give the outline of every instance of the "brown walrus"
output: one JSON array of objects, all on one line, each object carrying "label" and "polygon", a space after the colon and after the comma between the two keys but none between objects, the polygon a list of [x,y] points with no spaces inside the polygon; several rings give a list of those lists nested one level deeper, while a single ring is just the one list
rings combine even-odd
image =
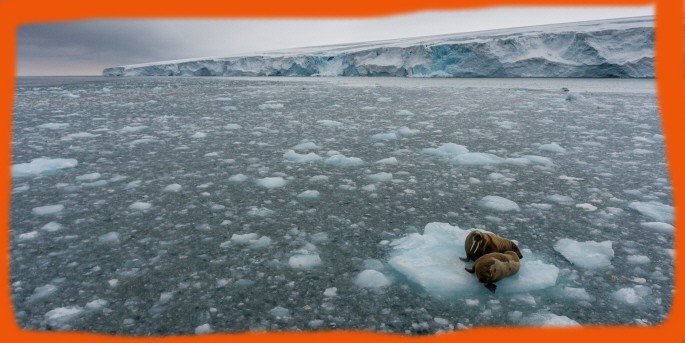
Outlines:
[{"label": "brown walrus", "polygon": [[496,252],[503,253],[507,251],[512,251],[516,253],[520,259],[523,257],[517,245],[513,241],[496,235],[492,233],[488,233],[475,230],[468,234],[465,240],[465,245],[466,257],[459,257],[462,261],[467,262],[471,260],[475,261],[482,256],[489,253]]},{"label": "brown walrus", "polygon": [[494,293],[497,287],[493,282],[498,281],[508,276],[514,275],[519,271],[520,267],[519,257],[515,251],[508,251],[504,253],[494,252],[482,256],[475,261],[471,269],[465,268],[465,270],[471,273],[475,273],[480,283],[485,283],[485,287]]}]

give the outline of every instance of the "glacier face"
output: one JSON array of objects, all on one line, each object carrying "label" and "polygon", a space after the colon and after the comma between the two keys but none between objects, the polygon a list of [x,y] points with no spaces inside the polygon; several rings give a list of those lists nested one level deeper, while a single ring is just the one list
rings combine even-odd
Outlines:
[{"label": "glacier face", "polygon": [[654,78],[654,34],[652,17],[638,17],[478,32],[349,44],[294,49],[239,56],[172,61],[105,68],[103,76],[390,76],[413,77],[593,77]]}]

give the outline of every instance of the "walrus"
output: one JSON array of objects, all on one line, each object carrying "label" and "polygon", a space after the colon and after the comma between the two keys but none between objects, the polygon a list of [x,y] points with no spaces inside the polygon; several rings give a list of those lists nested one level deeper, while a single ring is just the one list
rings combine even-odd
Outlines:
[{"label": "walrus", "polygon": [[512,251],[516,253],[520,259],[523,257],[517,245],[510,240],[496,235],[492,233],[488,233],[475,230],[468,234],[465,240],[465,245],[466,257],[459,257],[462,261],[467,262],[470,260],[476,261],[480,257],[488,253],[497,252],[503,253],[507,251]]},{"label": "walrus", "polygon": [[464,269],[470,273],[475,273],[480,283],[484,283],[485,287],[494,293],[497,287],[493,282],[498,281],[508,276],[516,274],[520,268],[520,262],[518,254],[513,251],[508,251],[504,253],[494,252],[482,256],[475,261],[471,269],[466,268]]}]

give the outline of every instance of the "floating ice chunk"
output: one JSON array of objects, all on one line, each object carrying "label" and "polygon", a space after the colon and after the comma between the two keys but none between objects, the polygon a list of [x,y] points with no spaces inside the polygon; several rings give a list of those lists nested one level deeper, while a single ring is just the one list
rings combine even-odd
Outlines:
[{"label": "floating ice chunk", "polygon": [[248,178],[249,177],[245,175],[240,173],[238,174],[236,174],[228,178],[228,181],[233,182],[243,182],[247,180]]},{"label": "floating ice chunk", "polygon": [[581,204],[576,204],[575,207],[580,208],[586,211],[590,211],[589,212],[597,210],[597,207],[591,204],[587,203],[583,203]]},{"label": "floating ice chunk", "polygon": [[391,157],[387,158],[376,161],[376,163],[381,164],[392,165],[396,165],[398,164],[398,160],[394,157]]},{"label": "floating ice chunk", "polygon": [[250,209],[247,213],[248,216],[259,217],[267,217],[273,215],[275,212],[273,210],[263,207],[256,207],[254,206],[250,208]]},{"label": "floating ice chunk", "polygon": [[312,150],[317,150],[322,148],[312,142],[305,142],[303,143],[298,144],[291,149],[296,150],[303,151]]},{"label": "floating ice chunk", "polygon": [[548,196],[547,195],[547,199],[548,199],[562,205],[571,205],[575,203],[574,199],[568,196],[567,196],[556,194]]},{"label": "floating ice chunk", "polygon": [[258,239],[259,235],[255,233],[248,233],[246,234],[233,234],[231,237],[231,241],[240,244],[247,244]]},{"label": "floating ice chunk", "polygon": [[190,136],[190,138],[195,139],[199,139],[206,138],[207,134],[203,132],[198,132]]},{"label": "floating ice chunk", "polygon": [[305,154],[301,154],[297,153],[293,150],[288,150],[283,156],[285,160],[292,162],[299,163],[304,163],[318,161],[323,158],[317,154],[312,152]]},{"label": "floating ice chunk", "polygon": [[524,319],[521,323],[525,325],[538,326],[549,326],[553,327],[570,326],[580,326],[580,324],[566,316],[562,316],[554,314],[544,310],[542,310],[533,314],[529,317]]},{"label": "floating ice chunk", "polygon": [[80,98],[80,96],[67,91],[65,91],[59,95],[59,98],[64,99],[71,99]]},{"label": "floating ice chunk", "polygon": [[391,102],[392,100],[392,98],[388,97],[381,97],[377,98],[377,101],[380,102]]},{"label": "floating ice chunk", "polygon": [[58,231],[62,229],[62,225],[57,222],[53,221],[50,222],[41,227],[41,231],[42,230],[49,232],[54,232]]},{"label": "floating ice chunk", "polygon": [[393,174],[391,173],[384,172],[380,172],[375,174],[367,175],[367,178],[373,182],[377,183],[382,182],[389,182],[393,180]]},{"label": "floating ice chunk", "polygon": [[647,264],[651,262],[651,261],[648,256],[642,255],[629,255],[626,260],[630,263],[633,264]]},{"label": "floating ice chunk", "polygon": [[342,123],[337,121],[331,120],[319,120],[316,122],[322,125],[322,126],[334,128],[339,127],[345,125]]},{"label": "floating ice chunk", "polygon": [[337,289],[336,287],[332,287],[330,288],[326,288],[323,294],[326,297],[333,297],[337,296]]},{"label": "floating ice chunk", "polygon": [[420,130],[415,129],[411,129],[405,126],[403,126],[396,130],[396,132],[398,135],[407,136],[411,136],[420,133]]},{"label": "floating ice chunk", "polygon": [[375,184],[368,184],[370,185],[366,185],[362,187],[360,188],[365,191],[372,192],[376,191],[377,188]]},{"label": "floating ice chunk", "polygon": [[389,141],[398,139],[396,133],[392,132],[393,133],[381,133],[372,135],[371,138],[372,140],[383,141]]},{"label": "floating ice chunk", "polygon": [[108,305],[108,301],[101,299],[95,299],[95,300],[88,302],[85,306],[86,309],[93,311],[101,310],[102,309]]},{"label": "floating ice chunk", "polygon": [[325,232],[320,232],[315,234],[314,234],[310,237],[312,242],[316,243],[320,243],[325,242],[329,240],[329,237],[327,233]]},{"label": "floating ice chunk", "polygon": [[110,232],[105,234],[104,234],[99,237],[98,240],[101,243],[108,244],[112,244],[119,243],[119,236],[120,236],[118,232]]},{"label": "floating ice chunk", "polygon": [[87,174],[76,176],[75,179],[79,181],[91,181],[99,179],[101,176],[101,174],[96,172],[94,173]]},{"label": "floating ice chunk", "polygon": [[196,335],[200,335],[213,333],[214,331],[208,323],[206,323],[196,327],[194,331]]},{"label": "floating ice chunk", "polygon": [[520,209],[518,205],[514,201],[498,196],[485,196],[480,200],[478,204],[482,207],[493,210],[502,212],[511,211],[519,211]]},{"label": "floating ice chunk", "polygon": [[271,243],[271,238],[267,236],[263,236],[258,239],[250,242],[249,244],[251,249],[259,249],[268,247]]},{"label": "floating ice chunk", "polygon": [[269,314],[273,316],[278,318],[279,317],[281,318],[289,316],[290,312],[288,309],[280,306],[279,306],[272,308],[269,312]]},{"label": "floating ice chunk", "polygon": [[367,259],[363,261],[363,265],[365,269],[369,269],[381,271],[384,269],[383,263],[379,260],[375,259]]},{"label": "floating ice chunk", "polygon": [[27,298],[27,302],[32,302],[40,300],[50,296],[57,292],[58,288],[57,286],[50,284],[46,284],[46,285],[38,287],[35,288],[33,294]]},{"label": "floating ice chunk", "polygon": [[469,152],[465,146],[452,143],[446,143],[437,148],[424,148],[422,151],[423,154],[438,156],[454,156],[467,153]]},{"label": "floating ice chunk", "polygon": [[322,262],[318,254],[297,254],[290,257],[288,263],[291,268],[302,269],[310,269],[320,265]]},{"label": "floating ice chunk", "polygon": [[479,166],[494,165],[504,163],[505,159],[495,155],[487,153],[468,153],[461,154],[451,159],[451,163],[459,165],[470,166]]},{"label": "floating ice chunk", "polygon": [[649,287],[641,285],[636,286],[630,289],[630,287],[622,288],[612,293],[613,298],[620,303],[627,305],[633,306],[640,305],[644,303],[644,298],[650,295],[651,291]]},{"label": "floating ice chunk", "polygon": [[68,123],[47,123],[43,124],[36,126],[41,129],[47,129],[58,130],[65,129],[70,126],[69,125]]},{"label": "floating ice chunk", "polygon": [[590,301],[594,300],[594,297],[593,297],[583,288],[564,287],[562,290],[561,294],[565,297],[569,299],[577,300],[582,301]]},{"label": "floating ice chunk", "polygon": [[385,287],[391,284],[391,281],[382,273],[376,270],[370,269],[366,269],[357,275],[354,282],[357,286],[365,288],[380,288]]},{"label": "floating ice chunk", "polygon": [[182,188],[183,187],[179,184],[174,183],[174,184],[167,185],[163,190],[163,192],[179,192]]},{"label": "floating ice chunk", "polygon": [[[464,241],[470,230],[464,230],[446,223],[428,223],[424,229],[424,234],[413,233],[405,237],[393,241],[389,244],[393,249],[390,253],[389,265],[402,274],[409,280],[417,284],[430,293],[439,297],[453,297],[461,293],[488,292],[477,280],[473,275],[464,270],[465,264],[458,259],[464,255]],[[526,253],[518,273],[499,282],[497,292],[502,293],[510,293],[529,292],[554,286],[560,270],[554,266],[535,259],[530,253]]]},{"label": "floating ice chunk", "polygon": [[12,177],[36,176],[43,173],[62,169],[75,167],[78,163],[76,159],[66,159],[58,158],[54,159],[46,158],[37,158],[28,163],[13,164],[12,169]]},{"label": "floating ice chunk", "polygon": [[651,218],[657,221],[671,224],[673,223],[674,211],[673,206],[668,205],[653,201],[648,202],[634,202],[630,203],[629,207],[639,212],[643,215]]},{"label": "floating ice chunk", "polygon": [[520,158],[527,159],[530,163],[536,165],[553,166],[554,164],[551,159],[546,157],[534,155],[525,155]]},{"label": "floating ice chunk", "polygon": [[355,157],[347,157],[341,154],[338,154],[331,156],[324,161],[327,164],[338,167],[354,167],[363,165],[364,163],[362,159]]},{"label": "floating ice chunk", "polygon": [[39,235],[38,231],[34,231],[36,230],[20,234],[18,237],[19,240],[23,241],[27,240],[31,240],[37,238]]},{"label": "floating ice chunk", "polygon": [[230,123],[232,124],[226,124],[224,127],[225,129],[230,130],[237,130],[242,129],[242,126],[238,124]]},{"label": "floating ice chunk", "polygon": [[415,114],[408,110],[400,110],[396,112],[395,111],[395,115],[407,116],[411,116]]},{"label": "floating ice chunk", "polygon": [[672,234],[674,231],[674,226],[670,224],[661,222],[644,222],[639,224],[642,225],[640,226],[659,232]]},{"label": "floating ice chunk", "polygon": [[66,307],[61,307],[53,309],[47,312],[44,316],[47,324],[51,326],[59,329],[63,328],[71,321],[77,318],[82,315],[85,310],[78,306],[70,306]]},{"label": "floating ice chunk", "polygon": [[54,205],[48,205],[44,206],[36,207],[31,210],[32,214],[41,216],[44,215],[51,215],[56,214],[60,212],[64,209],[64,205],[58,204]]},{"label": "floating ice chunk", "polygon": [[307,199],[314,199],[319,197],[319,192],[315,190],[307,190],[297,195],[298,198]]},{"label": "floating ice chunk", "polygon": [[119,130],[117,131],[120,133],[124,134],[136,132],[143,130],[148,128],[148,126],[140,125],[138,126],[126,126]]},{"label": "floating ice chunk", "polygon": [[554,142],[553,143],[545,144],[541,145],[538,149],[542,151],[558,153],[562,153],[566,152],[566,149],[565,149],[558,144]]},{"label": "floating ice chunk", "polygon": [[263,103],[265,104],[261,104],[257,107],[262,110],[273,109],[280,109],[284,108],[284,105],[281,103]]},{"label": "floating ice chunk", "polygon": [[611,265],[611,260],[614,256],[614,252],[612,248],[612,242],[608,240],[601,242],[589,241],[581,242],[566,238],[564,238],[557,241],[554,245],[554,249],[567,259],[571,263],[585,269],[598,269],[607,267]]},{"label": "floating ice chunk", "polygon": [[274,188],[279,188],[284,186],[288,183],[287,182],[284,178],[279,176],[280,177],[269,177],[258,179],[255,180],[255,183],[260,186],[271,189]]},{"label": "floating ice chunk", "polygon": [[137,210],[142,211],[150,209],[152,206],[152,204],[148,202],[143,202],[137,201],[130,205],[129,208],[133,210]]},{"label": "floating ice chunk", "polygon": [[565,101],[572,102],[584,99],[584,98],[580,93],[573,91],[569,91],[566,95]]}]

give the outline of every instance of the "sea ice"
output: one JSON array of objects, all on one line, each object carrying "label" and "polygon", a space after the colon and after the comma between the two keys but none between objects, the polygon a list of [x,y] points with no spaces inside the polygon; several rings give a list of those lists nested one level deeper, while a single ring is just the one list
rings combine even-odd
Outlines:
[{"label": "sea ice", "polygon": [[297,254],[290,257],[288,263],[290,267],[298,269],[310,269],[320,265],[322,262],[320,257],[318,254],[306,253],[301,254]]},{"label": "sea ice", "polygon": [[41,229],[42,230],[49,232],[54,232],[58,231],[62,229],[62,225],[57,222],[53,221],[50,222],[42,226]]},{"label": "sea ice", "polygon": [[474,153],[467,152],[459,155],[451,159],[451,163],[458,165],[471,166],[481,166],[494,165],[504,163],[505,159],[500,157],[493,154],[485,153],[474,152]]},{"label": "sea ice", "polygon": [[66,307],[61,307],[53,309],[47,312],[44,316],[47,323],[51,326],[59,329],[63,328],[71,321],[75,319],[81,315],[85,311],[82,307],[78,306],[68,306]]},{"label": "sea ice", "polygon": [[332,120],[319,120],[316,122],[326,127],[330,127],[333,128],[343,126],[344,124],[340,122]]},{"label": "sea ice", "polygon": [[[463,230],[456,226],[452,226],[446,223],[430,223],[425,226],[423,234],[413,233],[405,237],[390,242],[392,249],[388,263],[393,268],[402,274],[410,281],[417,284],[430,293],[439,297],[453,297],[459,294],[478,292],[489,292],[477,280],[474,276],[463,269],[467,265],[460,261],[459,257],[465,255],[464,241],[470,230]],[[521,260],[521,266],[519,272],[515,275],[498,282],[497,293],[520,293],[529,292],[554,286],[560,270],[553,265],[545,263],[535,258],[532,253],[524,252],[525,258]]]},{"label": "sea ice", "polygon": [[110,232],[105,234],[104,234],[99,237],[98,240],[100,243],[111,244],[118,243],[119,241],[119,236],[120,236],[118,232]]},{"label": "sea ice", "polygon": [[639,212],[643,215],[651,218],[657,221],[671,224],[673,223],[674,211],[673,206],[668,205],[653,201],[648,202],[634,202],[630,203],[629,207]]},{"label": "sea ice", "polygon": [[392,165],[396,165],[398,164],[398,160],[394,157],[391,157],[387,158],[376,161],[376,163],[381,164]]},{"label": "sea ice", "polygon": [[565,149],[558,144],[554,142],[553,143],[545,144],[541,145],[538,149],[542,151],[558,153],[562,153],[566,152],[566,149]]},{"label": "sea ice", "polygon": [[305,154],[301,154],[297,153],[293,150],[288,150],[283,156],[285,160],[296,163],[302,163],[318,161],[323,158],[317,154],[312,152]]},{"label": "sea ice", "polygon": [[152,204],[148,202],[142,202],[138,201],[136,202],[135,202],[129,206],[130,209],[135,210],[143,211],[151,208],[152,206]]},{"label": "sea ice", "polygon": [[323,294],[326,297],[333,297],[337,296],[337,288],[335,287],[329,287],[331,288],[326,288]]},{"label": "sea ice", "polygon": [[303,199],[314,199],[319,197],[319,192],[315,190],[307,190],[297,195],[299,196],[296,197]]},{"label": "sea ice", "polygon": [[211,324],[206,323],[196,327],[194,330],[195,334],[198,335],[209,334],[214,332],[210,325]]},{"label": "sea ice", "polygon": [[481,207],[489,209],[496,211],[504,212],[511,211],[519,211],[520,209],[518,205],[514,201],[498,196],[485,196],[478,203]]},{"label": "sea ice", "polygon": [[58,158],[54,159],[46,158],[37,158],[28,163],[13,164],[12,169],[12,177],[36,176],[43,173],[55,171],[56,170],[75,167],[78,163],[76,159],[66,159]]},{"label": "sea ice", "polygon": [[398,139],[396,133],[392,132],[390,133],[381,133],[372,135],[371,138],[372,140],[381,141],[390,141]]},{"label": "sea ice", "polygon": [[364,163],[362,159],[355,157],[347,157],[341,154],[338,154],[331,156],[324,161],[327,164],[338,167],[354,167],[363,165]]},{"label": "sea ice", "polygon": [[302,151],[313,150],[317,150],[322,148],[312,142],[305,142],[303,143],[298,144],[291,149],[295,150]]},{"label": "sea ice", "polygon": [[423,154],[438,156],[454,156],[469,153],[468,149],[464,146],[453,143],[446,143],[437,148],[424,148],[422,151]]},{"label": "sea ice", "polygon": [[70,126],[69,125],[68,123],[47,123],[43,124],[36,126],[41,129],[51,129],[56,130],[65,129]]},{"label": "sea ice", "polygon": [[33,294],[27,298],[27,302],[32,302],[40,300],[50,296],[54,294],[58,289],[58,287],[52,284],[46,284],[46,285],[38,287],[35,288]]},{"label": "sea ice", "polygon": [[670,224],[661,222],[644,222],[639,224],[642,225],[640,226],[659,232],[672,234],[674,231],[674,226]]},{"label": "sea ice", "polygon": [[174,183],[174,184],[167,185],[163,190],[163,192],[179,192],[182,188],[183,187],[179,184]]},{"label": "sea ice", "polygon": [[44,206],[36,207],[31,210],[32,214],[41,216],[44,215],[49,215],[56,214],[60,212],[64,209],[64,205],[58,204],[54,205],[48,205]]},{"label": "sea ice", "polygon": [[627,305],[633,306],[640,305],[644,303],[644,299],[652,293],[649,287],[641,285],[637,285],[631,288],[631,287],[622,288],[612,293],[612,297],[618,302]]},{"label": "sea ice", "polygon": [[233,175],[227,179],[229,180],[227,181],[234,182],[243,182],[247,180],[248,178],[249,177],[245,175],[240,173],[238,174]]},{"label": "sea ice", "polygon": [[611,260],[614,256],[614,252],[612,248],[612,242],[608,240],[601,242],[589,241],[581,242],[566,238],[564,238],[557,241],[554,245],[554,249],[570,262],[584,269],[599,269],[607,267],[611,265]]},{"label": "sea ice", "polygon": [[398,135],[407,136],[411,136],[420,133],[420,130],[415,129],[411,129],[405,126],[403,126],[396,130],[396,132]]},{"label": "sea ice", "polygon": [[379,173],[367,175],[367,178],[373,182],[377,183],[384,182],[389,182],[393,180],[393,174],[391,173],[383,172],[379,172]]},{"label": "sea ice", "polygon": [[376,270],[370,269],[366,269],[358,274],[354,281],[357,286],[365,288],[381,288],[389,285],[391,282],[384,274]]},{"label": "sea ice", "polygon": [[279,188],[284,186],[288,183],[287,182],[284,178],[279,176],[280,177],[269,177],[258,179],[255,180],[255,183],[260,186],[267,188]]},{"label": "sea ice", "polygon": [[79,181],[91,181],[99,179],[101,176],[101,174],[96,172],[94,173],[87,174],[76,176],[75,179]]},{"label": "sea ice", "polygon": [[550,326],[554,327],[565,326],[579,326],[580,324],[566,316],[560,316],[544,310],[541,310],[524,319],[522,322],[522,324],[534,326]]}]

